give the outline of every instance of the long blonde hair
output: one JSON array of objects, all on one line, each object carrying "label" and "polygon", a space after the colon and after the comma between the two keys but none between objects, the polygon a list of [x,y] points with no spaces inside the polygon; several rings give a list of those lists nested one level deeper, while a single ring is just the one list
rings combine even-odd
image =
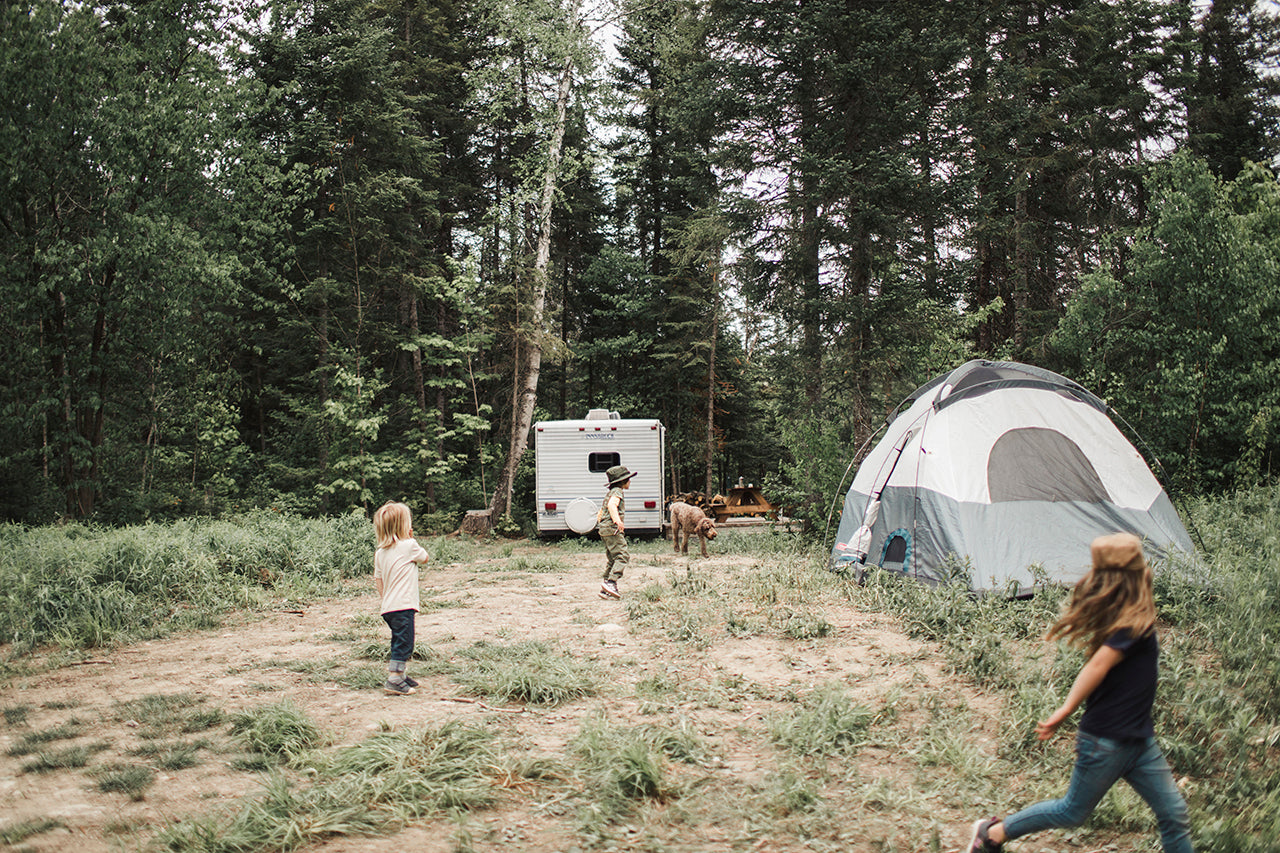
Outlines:
[{"label": "long blonde hair", "polygon": [[410,509],[406,504],[392,501],[388,501],[375,512],[373,523],[379,549],[390,547],[397,541],[410,538],[412,533],[412,525]]},{"label": "long blonde hair", "polygon": [[1140,540],[1131,534],[1113,534],[1093,540],[1092,547],[1093,567],[1075,586],[1062,615],[1045,635],[1047,640],[1064,639],[1069,643],[1085,649],[1091,657],[1115,631],[1127,628],[1135,638],[1145,635],[1154,629],[1157,616],[1154,600],[1152,572],[1143,555]]}]

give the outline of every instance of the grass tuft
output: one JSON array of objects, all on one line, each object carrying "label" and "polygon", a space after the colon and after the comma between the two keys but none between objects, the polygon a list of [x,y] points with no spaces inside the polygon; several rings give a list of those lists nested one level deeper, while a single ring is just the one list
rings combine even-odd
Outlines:
[{"label": "grass tuft", "polygon": [[76,745],[59,750],[46,752],[38,752],[32,760],[23,764],[21,770],[26,773],[44,773],[68,769],[85,768],[95,754],[109,748],[108,744],[99,742],[85,745]]},{"label": "grass tuft", "polygon": [[39,818],[19,822],[5,827],[0,827],[0,843],[7,846],[16,845],[32,837],[66,825],[60,820],[48,818]]},{"label": "grass tuft", "polygon": [[119,793],[127,795],[132,801],[140,801],[144,799],[145,791],[155,782],[155,773],[151,768],[138,765],[112,765],[98,769],[92,774],[96,779],[96,789],[102,793]]},{"label": "grass tuft", "polygon": [[237,714],[232,719],[232,733],[242,741],[248,750],[288,763],[295,761],[323,744],[324,738],[320,730],[297,705],[287,699],[278,703],[257,708]]},{"label": "grass tuft", "polygon": [[769,721],[769,732],[775,742],[794,753],[803,756],[827,756],[851,752],[864,743],[875,715],[868,707],[851,702],[841,684],[834,683],[818,687],[802,700],[799,708],[775,714]]},{"label": "grass tuft", "polygon": [[599,675],[595,665],[540,642],[528,641],[505,645],[481,641],[460,651],[459,656],[470,662],[453,674],[454,680],[460,685],[476,693],[502,701],[554,706],[580,697],[593,695],[597,692]]},{"label": "grass tuft", "polygon": [[653,726],[624,727],[613,725],[604,716],[598,716],[585,723],[571,744],[571,749],[581,762],[580,768],[585,789],[599,793],[601,813],[605,815],[626,812],[637,800],[661,800],[677,793],[667,780],[665,762],[672,759],[691,762],[706,754],[705,746],[686,724],[676,731]]},{"label": "grass tuft", "polygon": [[440,728],[381,733],[358,745],[342,749],[330,759],[317,762],[310,785],[296,785],[283,775],[275,774],[268,778],[261,794],[245,802],[237,813],[228,817],[203,817],[176,823],[158,835],[155,843],[160,849],[188,853],[231,853],[249,850],[294,850],[330,836],[368,836],[388,834],[412,820],[420,820],[487,806],[498,796],[494,778],[506,775],[491,732],[453,722]]},{"label": "grass tuft", "polygon": [[18,705],[5,707],[2,712],[6,725],[11,726],[26,725],[32,707],[29,705]]},{"label": "grass tuft", "polygon": [[60,740],[69,740],[79,737],[83,732],[83,725],[77,721],[70,721],[49,729],[38,731],[27,732],[17,739],[5,753],[10,756],[15,757],[32,754],[38,751],[41,746]]}]

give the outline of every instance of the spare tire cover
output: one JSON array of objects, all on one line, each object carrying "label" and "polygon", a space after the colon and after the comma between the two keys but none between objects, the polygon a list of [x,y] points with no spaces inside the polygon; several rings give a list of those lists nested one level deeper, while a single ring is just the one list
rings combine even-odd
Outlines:
[{"label": "spare tire cover", "polygon": [[592,500],[584,497],[578,497],[569,504],[565,511],[565,520],[569,529],[579,534],[586,534],[595,529],[597,521],[598,507]]}]

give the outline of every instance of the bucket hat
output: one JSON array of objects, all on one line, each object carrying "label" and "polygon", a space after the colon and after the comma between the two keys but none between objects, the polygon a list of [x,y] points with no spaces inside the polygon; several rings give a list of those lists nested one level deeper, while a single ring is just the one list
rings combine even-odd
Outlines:
[{"label": "bucket hat", "polygon": [[1095,538],[1091,544],[1091,555],[1094,569],[1100,571],[1143,571],[1147,566],[1140,538],[1130,533],[1115,533]]},{"label": "bucket hat", "polygon": [[617,465],[609,468],[605,473],[608,480],[608,486],[611,488],[627,481],[634,477],[635,473],[628,470],[626,466],[622,465]]}]

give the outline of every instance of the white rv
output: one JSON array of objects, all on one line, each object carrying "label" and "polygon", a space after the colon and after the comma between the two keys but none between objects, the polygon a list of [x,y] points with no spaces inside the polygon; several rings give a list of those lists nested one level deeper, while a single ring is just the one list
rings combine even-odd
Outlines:
[{"label": "white rv", "polygon": [[592,409],[583,420],[538,421],[534,431],[536,478],[535,495],[539,535],[588,534],[595,528],[599,508],[607,491],[606,471],[616,465],[624,465],[635,474],[625,495],[625,528],[627,533],[640,532],[661,534],[663,525],[665,429],[657,419],[622,419],[618,413],[602,409]]}]

